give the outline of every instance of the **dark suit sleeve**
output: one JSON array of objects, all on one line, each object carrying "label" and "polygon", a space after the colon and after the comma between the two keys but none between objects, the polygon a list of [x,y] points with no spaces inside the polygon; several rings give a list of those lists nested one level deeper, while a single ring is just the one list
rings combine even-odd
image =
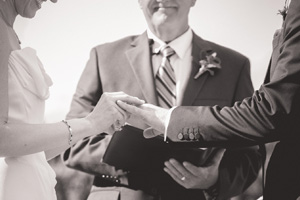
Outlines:
[{"label": "dark suit sleeve", "polygon": [[[82,171],[90,174],[97,175],[106,174],[110,171],[110,167],[100,161],[110,140],[110,136],[105,136],[107,135],[99,133],[99,135],[88,137],[78,142],[72,147],[65,152],[62,157],[64,162],[68,167]],[[84,117],[89,114],[97,103],[100,98],[102,94],[102,89],[100,77],[99,73],[97,52],[95,48],[90,52],[90,58],[82,74],[77,87],[76,92],[73,97],[70,110],[67,115],[67,119]]]},{"label": "dark suit sleeve", "polygon": [[251,78],[250,66],[250,62],[249,59],[245,59],[243,67],[239,75],[239,79],[237,84],[236,85],[235,93],[232,104],[233,106],[234,102],[243,100],[244,98],[249,97],[252,95],[254,90]]},{"label": "dark suit sleeve", "polygon": [[281,46],[279,58],[270,82],[261,86],[251,97],[237,103],[232,107],[226,107],[222,109],[218,107],[178,107],[172,112],[170,121],[167,132],[169,138],[178,142],[177,135],[183,127],[199,127],[202,138],[198,145],[244,145],[270,142],[278,140],[294,140],[299,139],[300,119],[300,28],[300,1],[295,0],[291,2],[287,17],[284,25],[283,40]]},{"label": "dark suit sleeve", "polygon": [[225,153],[219,168],[219,177],[217,186],[219,195],[217,199],[219,200],[224,199],[228,199],[232,197],[243,193],[256,179],[260,170],[262,162],[261,156],[258,150],[258,147],[249,147],[247,148],[241,148],[237,150],[227,150]]},{"label": "dark suit sleeve", "polygon": [[[242,193],[244,191],[255,181],[258,175],[261,165],[262,161],[260,153],[257,146],[253,147],[231,150],[227,150],[223,157],[219,170],[219,177],[217,187],[219,191],[218,199],[227,199]],[[250,74],[250,64],[248,59],[245,59],[244,65],[239,76],[239,80],[236,85],[234,96],[234,101],[238,101],[250,96],[253,92],[253,87]]]}]

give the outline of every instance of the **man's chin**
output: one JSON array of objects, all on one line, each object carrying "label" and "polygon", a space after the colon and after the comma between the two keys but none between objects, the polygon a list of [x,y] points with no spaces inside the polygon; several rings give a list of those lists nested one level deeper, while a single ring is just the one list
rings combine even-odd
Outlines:
[{"label": "man's chin", "polygon": [[170,16],[164,12],[158,11],[155,15],[154,17],[153,15],[153,19],[152,21],[155,26],[158,27],[163,25],[164,26],[171,22],[172,21]]},{"label": "man's chin", "polygon": [[170,18],[173,14],[174,16],[174,14],[176,10],[173,8],[158,8],[153,15],[154,17],[165,16]]}]

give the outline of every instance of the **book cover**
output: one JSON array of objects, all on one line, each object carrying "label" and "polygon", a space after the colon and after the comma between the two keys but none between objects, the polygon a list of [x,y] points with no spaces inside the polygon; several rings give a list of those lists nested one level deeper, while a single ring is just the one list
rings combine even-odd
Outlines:
[{"label": "book cover", "polygon": [[211,148],[206,150],[198,148],[179,148],[163,141],[163,137],[159,136],[149,139],[144,138],[143,134],[143,130],[129,125],[125,125],[122,131],[119,131],[114,134],[108,146],[103,158],[103,162],[116,167],[118,169],[140,172],[155,171],[160,171],[163,169],[165,161],[173,158],[181,162],[186,161],[190,162],[195,165],[200,166],[205,163],[208,158],[209,158],[213,151]]}]

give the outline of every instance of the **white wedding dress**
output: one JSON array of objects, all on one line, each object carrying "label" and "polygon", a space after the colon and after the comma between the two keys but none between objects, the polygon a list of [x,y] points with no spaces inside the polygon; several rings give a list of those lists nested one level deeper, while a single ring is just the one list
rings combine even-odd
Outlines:
[{"label": "white wedding dress", "polygon": [[[44,123],[44,117],[45,101],[49,96],[49,87],[52,83],[51,79],[45,72],[43,67],[36,54],[35,50],[28,48],[23,48],[25,49],[13,51],[10,56],[8,70],[8,88],[9,100],[8,123],[20,123],[39,124]],[[0,158],[0,200],[56,200],[56,194],[54,188],[56,184],[55,173],[47,161],[44,152],[43,152],[17,157]]]}]

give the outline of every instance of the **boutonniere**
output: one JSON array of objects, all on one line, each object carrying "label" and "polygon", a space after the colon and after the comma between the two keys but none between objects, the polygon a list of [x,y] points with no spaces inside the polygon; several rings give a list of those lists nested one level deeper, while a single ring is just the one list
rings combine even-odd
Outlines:
[{"label": "boutonniere", "polygon": [[285,5],[282,10],[278,10],[279,13],[278,14],[282,15],[283,18],[283,22],[284,21],[287,15],[288,10],[289,6],[289,0],[286,0],[285,3]]},{"label": "boutonniere", "polygon": [[199,66],[200,64],[199,70],[195,76],[194,75],[194,79],[196,79],[200,77],[203,73],[208,72],[209,72],[211,76],[213,76],[215,72],[213,71],[216,69],[221,69],[221,60],[217,57],[217,53],[210,50],[206,51],[201,52],[201,57],[204,58],[199,61]]}]

